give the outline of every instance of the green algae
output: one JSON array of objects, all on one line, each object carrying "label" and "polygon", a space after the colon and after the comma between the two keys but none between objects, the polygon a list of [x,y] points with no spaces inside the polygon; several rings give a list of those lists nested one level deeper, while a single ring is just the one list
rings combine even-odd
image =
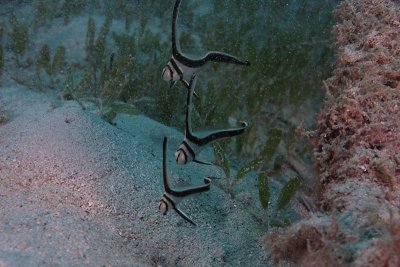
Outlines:
[{"label": "green algae", "polygon": [[264,172],[260,172],[258,178],[258,179],[259,199],[263,209],[267,210],[270,206],[270,194],[271,196],[269,181],[270,177],[265,173]]},{"label": "green algae", "polygon": [[[271,129],[268,140],[259,155],[239,169],[236,174],[232,176],[228,160],[225,154],[224,150],[217,142],[213,144],[214,152],[217,161],[221,167],[224,172],[227,183],[226,191],[231,194],[234,186],[236,183],[248,174],[253,171],[257,171],[262,167],[268,165],[276,153],[278,146],[281,141],[282,135],[282,131],[278,129]],[[267,191],[263,191],[263,193],[267,193]],[[263,200],[264,198],[267,196],[263,196]]]},{"label": "green algae", "polygon": [[278,211],[282,209],[288,205],[290,201],[294,196],[300,185],[301,185],[302,181],[301,177],[297,176],[295,178],[291,179],[285,184],[280,193],[278,199],[277,209]]},{"label": "green algae", "polygon": [[[44,44],[38,54],[35,64],[35,74],[38,86],[42,87],[46,87],[55,88],[55,80],[58,74],[59,74],[64,70],[65,60],[65,52],[66,50],[64,46],[57,47],[52,59],[51,54],[50,47],[46,44]],[[46,82],[41,76],[41,70],[44,70],[47,75],[49,79],[49,82]]]},{"label": "green algae", "polygon": [[20,60],[25,53],[28,47],[29,35],[28,26],[22,23],[20,23],[17,17],[14,13],[11,13],[9,18],[9,22],[11,26],[10,41],[10,45],[11,49],[15,56],[15,59],[18,66],[20,64]]}]

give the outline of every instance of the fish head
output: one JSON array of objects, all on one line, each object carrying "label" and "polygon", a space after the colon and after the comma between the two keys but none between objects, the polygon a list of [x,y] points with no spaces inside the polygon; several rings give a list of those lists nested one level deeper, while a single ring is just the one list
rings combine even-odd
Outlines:
[{"label": "fish head", "polygon": [[176,163],[182,165],[187,163],[188,162],[188,158],[186,154],[183,149],[179,148],[175,153]]},{"label": "fish head", "polygon": [[180,78],[179,74],[175,71],[174,70],[170,63],[170,62],[167,63],[163,69],[162,72],[161,78],[165,81],[167,81],[171,82],[180,80]]},{"label": "fish head", "polygon": [[168,67],[170,66],[167,65],[163,68],[161,78],[165,81],[172,81],[172,73],[169,69]]},{"label": "fish head", "polygon": [[168,211],[168,202],[164,197],[160,200],[159,205],[159,211],[164,215],[166,215]]}]

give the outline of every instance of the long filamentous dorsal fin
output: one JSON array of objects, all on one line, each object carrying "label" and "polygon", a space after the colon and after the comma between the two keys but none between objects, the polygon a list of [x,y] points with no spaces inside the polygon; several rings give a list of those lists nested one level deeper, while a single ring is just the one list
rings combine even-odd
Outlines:
[{"label": "long filamentous dorsal fin", "polygon": [[242,134],[248,126],[248,123],[243,121],[240,123],[242,124],[241,127],[229,129],[219,130],[221,131],[216,131],[211,133],[207,136],[201,139],[195,136],[194,137],[198,139],[199,142],[198,145],[205,145],[216,140],[229,137],[233,137]]},{"label": "long filamentous dorsal fin", "polygon": [[173,13],[172,32],[172,53],[175,58],[179,58],[180,53],[181,54],[180,50],[178,37],[177,34],[177,20],[179,11],[179,7],[181,2],[181,0],[176,0],[174,7]]},{"label": "long filamentous dorsal fin", "polygon": [[192,110],[192,101],[195,85],[196,87],[196,74],[195,74],[193,75],[192,76],[189,85],[187,97],[186,106],[186,116],[185,129],[185,133],[186,137],[188,137],[192,136],[191,116]]},{"label": "long filamentous dorsal fin", "polygon": [[171,187],[170,185],[168,176],[167,171],[167,154],[166,156],[167,150],[167,137],[164,137],[163,144],[163,177],[164,191],[169,194],[172,193]]},{"label": "long filamentous dorsal fin", "polygon": [[192,101],[194,89],[196,85],[196,73],[191,78],[189,85],[188,94],[187,93],[186,112],[185,136],[188,140],[198,146],[203,146],[215,140],[227,137],[232,137],[243,133],[248,126],[247,122],[242,122],[242,126],[237,128],[229,129],[222,130],[213,132],[203,138],[199,138],[198,136],[195,136],[192,130],[191,120],[192,106]]},{"label": "long filamentous dorsal fin", "polygon": [[180,46],[177,29],[177,22],[181,0],[176,0],[174,5],[172,27],[172,54],[175,59],[187,67],[192,68],[199,68],[206,64],[206,63],[210,61],[227,63],[239,65],[249,66],[251,62],[241,60],[234,56],[226,53],[220,52],[215,51],[209,52],[201,58],[197,59],[193,59],[189,58],[182,53]]}]

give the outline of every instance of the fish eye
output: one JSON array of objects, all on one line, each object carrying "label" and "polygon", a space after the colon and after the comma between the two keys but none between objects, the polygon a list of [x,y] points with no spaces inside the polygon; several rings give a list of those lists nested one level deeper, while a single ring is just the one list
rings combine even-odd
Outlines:
[{"label": "fish eye", "polygon": [[175,152],[176,162],[178,164],[185,164],[187,161],[186,156],[183,152],[182,150],[178,150]]},{"label": "fish eye", "polygon": [[164,215],[166,215],[168,211],[168,204],[163,200],[165,199],[161,199],[159,203],[159,211]]}]

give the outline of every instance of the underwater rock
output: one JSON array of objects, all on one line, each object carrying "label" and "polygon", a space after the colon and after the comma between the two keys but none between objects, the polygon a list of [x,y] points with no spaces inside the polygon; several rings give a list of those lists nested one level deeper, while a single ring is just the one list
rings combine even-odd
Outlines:
[{"label": "underwater rock", "polygon": [[336,54],[336,64],[333,76],[325,82],[327,93],[326,102],[317,119],[317,129],[314,137],[315,155],[319,174],[315,183],[320,212],[286,229],[272,229],[265,239],[271,250],[271,257],[276,262],[287,261],[303,266],[400,266],[400,110],[400,77],[399,73],[400,37],[400,6],[398,1],[384,0],[353,0],[342,2],[335,11],[335,15],[337,23],[334,27]]}]

